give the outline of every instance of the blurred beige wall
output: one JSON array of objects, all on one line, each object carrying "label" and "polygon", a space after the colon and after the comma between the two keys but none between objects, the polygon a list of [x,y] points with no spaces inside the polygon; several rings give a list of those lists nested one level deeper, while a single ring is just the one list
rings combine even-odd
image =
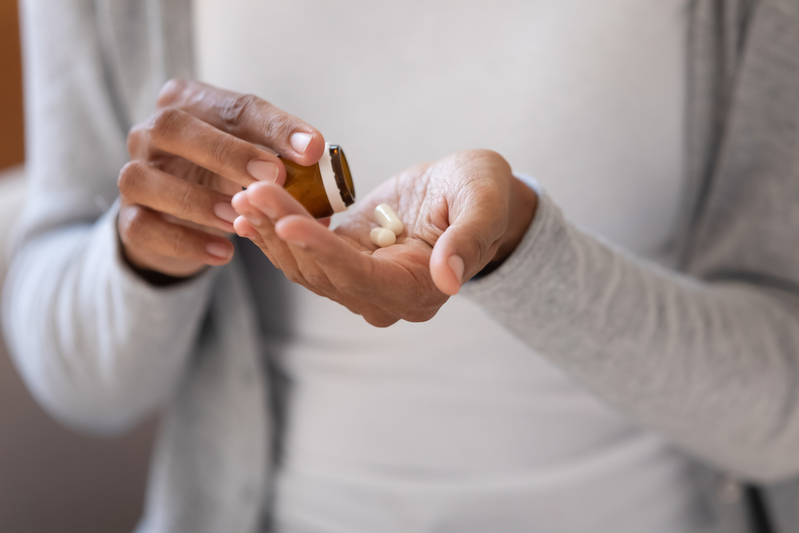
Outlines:
[{"label": "blurred beige wall", "polygon": [[[127,533],[133,530],[141,514],[151,445],[155,423],[151,421],[129,434],[116,439],[102,439],[78,434],[57,424],[35,403],[17,374],[5,349],[0,330],[0,533]],[[18,33],[17,6],[15,0],[0,0],[0,170],[0,206],[0,287],[5,274],[8,233],[21,207],[24,197],[23,139],[22,89]]]}]

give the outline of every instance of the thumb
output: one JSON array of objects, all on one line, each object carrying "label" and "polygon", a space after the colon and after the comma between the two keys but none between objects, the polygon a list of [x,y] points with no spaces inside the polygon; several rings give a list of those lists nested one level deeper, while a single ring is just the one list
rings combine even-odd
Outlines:
[{"label": "thumb", "polygon": [[468,206],[450,220],[450,225],[434,245],[430,260],[430,270],[432,279],[438,289],[448,295],[456,295],[459,291],[460,287],[488,263],[496,251],[507,220],[507,206],[498,205],[494,202],[480,202],[480,207],[471,201]]}]

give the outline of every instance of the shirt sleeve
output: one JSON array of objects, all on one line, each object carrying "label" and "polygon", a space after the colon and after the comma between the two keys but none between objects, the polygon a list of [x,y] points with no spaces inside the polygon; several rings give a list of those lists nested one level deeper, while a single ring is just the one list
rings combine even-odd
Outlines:
[{"label": "shirt sleeve", "polygon": [[548,196],[542,193],[534,220],[516,251],[495,272],[464,286],[462,293],[480,305],[533,349],[556,363],[591,390],[625,414],[659,432],[710,463],[754,480],[771,481],[799,474],[799,411],[797,401],[799,342],[799,303],[793,294],[745,281],[704,281],[652,264],[588,233],[569,222]]},{"label": "shirt sleeve", "polygon": [[[166,288],[155,288],[138,278],[123,262],[116,227],[116,177],[127,160],[126,137],[130,115],[113,80],[114,58],[101,38],[100,2],[88,0],[23,0],[21,6],[26,92],[28,198],[14,236],[13,256],[3,292],[2,315],[7,344],[18,368],[37,400],[56,417],[69,424],[96,431],[117,431],[129,426],[171,396],[193,352],[213,283],[214,272],[207,272],[190,281]],[[159,85],[151,82],[160,76],[165,83],[168,72],[141,77],[151,88],[153,107]],[[132,34],[148,32],[133,22],[127,30]],[[147,20],[132,11],[130,20]]]}]

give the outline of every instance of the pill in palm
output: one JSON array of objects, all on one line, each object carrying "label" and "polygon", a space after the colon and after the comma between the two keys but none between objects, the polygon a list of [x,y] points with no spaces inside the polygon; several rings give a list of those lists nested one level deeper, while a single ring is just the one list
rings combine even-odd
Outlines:
[{"label": "pill in palm", "polygon": [[375,218],[380,226],[391,231],[397,236],[401,234],[404,228],[403,223],[397,215],[395,211],[389,205],[384,203],[377,206],[374,211]]},{"label": "pill in palm", "polygon": [[370,235],[370,240],[376,245],[380,247],[385,247],[393,245],[396,241],[396,235],[391,230],[381,227],[376,227],[371,230]]}]

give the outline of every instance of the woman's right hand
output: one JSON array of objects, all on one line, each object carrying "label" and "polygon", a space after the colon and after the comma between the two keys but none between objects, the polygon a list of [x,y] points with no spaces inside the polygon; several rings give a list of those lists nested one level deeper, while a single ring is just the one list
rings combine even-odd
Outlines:
[{"label": "woman's right hand", "polygon": [[139,271],[153,271],[173,277],[187,277],[195,274],[207,265],[223,265],[233,257],[233,246],[226,236],[234,231],[232,223],[237,216],[231,205],[232,196],[255,181],[285,183],[285,169],[280,159],[264,147],[302,165],[310,165],[319,161],[324,149],[324,139],[318,131],[299,119],[254,96],[238,94],[193,81],[170,80],[160,92],[156,113],[146,121],[133,127],[129,133],[128,144],[131,161],[121,170],[118,180],[121,202],[117,225],[126,260]]}]

